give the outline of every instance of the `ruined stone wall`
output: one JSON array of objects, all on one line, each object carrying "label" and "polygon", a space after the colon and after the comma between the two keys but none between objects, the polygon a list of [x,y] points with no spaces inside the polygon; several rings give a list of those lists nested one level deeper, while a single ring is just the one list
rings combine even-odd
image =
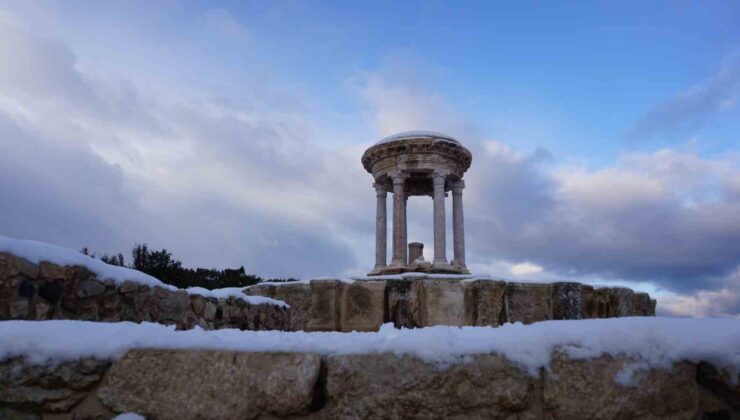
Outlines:
[{"label": "ruined stone wall", "polygon": [[283,330],[288,328],[289,317],[287,308],[269,304],[252,305],[239,298],[220,299],[189,294],[183,290],[172,290],[160,287],[151,287],[131,281],[117,283],[111,280],[100,280],[84,266],[61,266],[44,261],[37,265],[7,253],[0,253],[0,320],[36,320],[67,319],[110,322],[126,321],[139,322],[153,322],[176,326],[180,329],[190,329],[197,325],[205,329],[236,328],[247,330]]},{"label": "ruined stone wall", "polygon": [[533,376],[498,355],[475,355],[443,367],[411,356],[380,354],[322,356],[310,353],[253,353],[224,351],[170,350],[142,349],[131,351],[116,362],[87,359],[50,366],[31,366],[20,357],[0,362],[0,419],[88,419],[108,419],[121,412],[136,412],[153,419],[220,419],[271,418],[292,419],[387,418],[586,419],[666,418],[677,419],[715,418],[740,418],[740,387],[710,365],[682,362],[665,369],[637,370],[630,384],[622,385],[615,379],[634,362],[625,358],[603,357],[587,360],[573,360],[556,351],[550,370],[542,369]]},{"label": "ruined stone wall", "polygon": [[291,306],[290,329],[312,331],[376,331],[384,322],[392,322],[397,327],[420,327],[440,325],[498,326],[506,322],[529,323],[554,319],[577,319],[634,316],[654,316],[656,302],[646,293],[636,293],[627,288],[595,288],[575,282],[544,283],[519,283],[490,280],[468,280],[415,277],[383,280],[365,280],[349,283],[336,280],[314,280],[307,283],[260,284],[244,289],[247,294],[265,296],[284,301]]}]

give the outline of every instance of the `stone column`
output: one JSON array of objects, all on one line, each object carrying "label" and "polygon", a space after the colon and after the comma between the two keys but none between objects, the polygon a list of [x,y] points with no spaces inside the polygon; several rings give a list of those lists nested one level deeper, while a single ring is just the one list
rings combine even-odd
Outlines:
[{"label": "stone column", "polygon": [[407,263],[406,210],[405,181],[408,175],[403,173],[396,173],[391,175],[393,183],[394,212],[393,213],[393,257],[391,263],[391,267],[406,267]]},{"label": "stone column", "polygon": [[452,187],[453,203],[453,231],[454,253],[454,266],[464,269],[466,268],[465,257],[465,246],[464,223],[462,192],[465,186],[464,180],[459,181],[454,183]]},{"label": "stone column", "polygon": [[375,269],[379,270],[386,267],[387,241],[387,215],[386,202],[387,192],[385,186],[375,182],[373,185],[376,191],[377,204],[376,207],[376,256]]},{"label": "stone column", "polygon": [[432,177],[433,185],[433,207],[434,229],[434,251],[433,266],[444,266],[448,265],[446,254],[445,204],[445,188],[446,174],[435,172]]}]

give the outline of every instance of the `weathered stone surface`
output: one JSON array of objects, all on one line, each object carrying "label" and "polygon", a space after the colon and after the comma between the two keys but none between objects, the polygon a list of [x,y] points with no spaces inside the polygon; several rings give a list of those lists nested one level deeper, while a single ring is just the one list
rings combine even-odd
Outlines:
[{"label": "weathered stone surface", "polygon": [[604,356],[596,359],[569,359],[562,353],[553,354],[550,368],[532,376],[498,355],[469,355],[445,365],[426,362],[416,357],[382,354],[320,356],[312,354],[147,349],[130,351],[122,360],[112,363],[88,359],[51,366],[27,365],[20,357],[0,362],[0,418],[111,419],[115,412],[134,411],[154,419],[289,418],[445,418],[567,419],[740,418],[740,377],[735,379],[707,364],[679,363],[670,368],[648,369],[641,362],[625,358]]},{"label": "weathered stone surface", "polygon": [[60,279],[60,280],[65,278],[65,272],[64,268],[50,262],[43,261],[39,265],[39,277],[45,279],[49,279],[53,280]]},{"label": "weathered stone surface", "polygon": [[260,415],[284,416],[306,414],[311,406],[314,389],[319,377],[320,359],[317,355],[292,353],[245,353],[217,351],[132,350],[111,368],[97,394],[103,404],[118,412],[136,412],[148,417],[163,419],[221,418],[226,419],[254,418]]},{"label": "weathered stone surface", "polygon": [[584,311],[584,318],[608,318],[612,312],[608,288],[600,288],[596,289],[591,286],[584,286],[582,293],[583,293]]},{"label": "weathered stone surface", "polygon": [[443,325],[461,326],[466,325],[470,325],[472,321],[466,312],[465,299],[465,292],[462,284],[459,280],[427,279],[422,282],[422,295],[420,304],[422,313],[421,318],[424,326]]},{"label": "weathered stone surface", "polygon": [[700,403],[704,406],[702,411],[706,413],[713,413],[716,418],[725,418],[740,419],[740,373],[734,378],[726,371],[721,371],[707,363],[699,363],[697,370],[697,381],[701,389]]},{"label": "weathered stone surface", "polygon": [[358,281],[350,284],[342,284],[342,288],[340,302],[340,317],[341,331],[377,331],[383,323],[384,317],[384,303],[385,281]]},{"label": "weathered stone surface", "polygon": [[290,319],[289,330],[294,331],[306,330],[311,308],[312,301],[311,294],[311,287],[308,283],[300,282],[286,282],[288,283],[278,285],[268,284],[259,284],[243,289],[247,295],[264,296],[280,300],[286,302],[290,307],[289,313]]},{"label": "weathered stone surface", "polygon": [[217,304],[209,300],[207,300],[204,309],[204,316],[205,320],[210,321],[214,321],[216,317],[217,309],[218,309]]},{"label": "weathered stone surface", "polygon": [[472,325],[479,326],[499,326],[505,322],[504,297],[506,284],[504,281],[478,280],[473,282],[467,283],[467,289],[468,295],[466,305],[471,309],[473,321]]},{"label": "weathered stone surface", "polygon": [[639,316],[651,316],[651,301],[649,295],[646,293],[634,293],[632,297],[632,315]]},{"label": "weathered stone surface", "polygon": [[557,282],[552,284],[552,311],[553,319],[559,320],[568,319],[581,319],[583,302],[582,297],[582,284],[575,282]]},{"label": "weathered stone surface", "polygon": [[623,386],[615,380],[634,368],[633,361],[622,358],[603,357],[590,360],[572,360],[561,354],[556,354],[551,364],[552,369],[551,373],[546,373],[543,392],[546,417],[560,419],[610,419],[651,418],[691,419],[696,418],[698,411],[698,389],[696,381],[696,365],[681,363],[668,370],[635,370],[633,379],[635,386]]},{"label": "weathered stone surface", "polygon": [[60,301],[63,295],[64,291],[64,285],[62,281],[48,281],[42,285],[39,289],[39,295],[48,302],[52,304],[55,304]]},{"label": "weathered stone surface", "polygon": [[622,287],[607,288],[609,297],[610,309],[609,317],[621,317],[633,315],[633,298],[634,292],[630,289]]},{"label": "weathered stone surface", "polygon": [[34,306],[34,320],[45,320],[49,319],[50,313],[50,306],[46,303],[42,301],[38,301]]},{"label": "weathered stone surface", "polygon": [[76,295],[80,298],[85,298],[97,296],[105,292],[105,286],[97,280],[89,279],[84,279],[78,283]]},{"label": "weathered stone surface", "polygon": [[176,323],[180,320],[183,319],[186,311],[190,310],[191,306],[190,298],[187,292],[181,291],[168,293],[164,298],[160,299],[159,306],[160,309],[159,314],[161,321]]},{"label": "weathered stone surface", "polygon": [[519,283],[509,282],[506,287],[506,313],[508,322],[521,322],[527,324],[539,321],[552,319],[551,298],[551,285],[539,283]]},{"label": "weathered stone surface", "polygon": [[306,331],[339,331],[340,327],[339,323],[340,319],[339,313],[340,285],[340,281],[336,280],[314,280],[310,282],[311,294],[311,304],[309,312],[309,318],[306,327]]},{"label": "weathered stone surface", "polygon": [[120,289],[121,293],[125,294],[132,293],[138,291],[139,286],[140,285],[132,281],[126,281],[121,285]]},{"label": "weathered stone surface", "polygon": [[102,297],[99,309],[100,320],[106,322],[118,322],[123,320],[122,294],[118,293],[119,292],[114,290],[107,293]]},{"label": "weathered stone surface", "polygon": [[[0,281],[0,320],[15,319],[43,320],[50,319],[71,319],[110,322],[128,321],[139,322],[159,322],[176,325],[180,329],[192,328],[196,325],[206,328],[275,329],[284,330],[289,328],[289,311],[282,307],[268,304],[252,305],[236,298],[222,299],[206,298],[202,296],[192,296],[185,292],[162,287],[153,288],[130,281],[119,283],[110,279],[100,280],[84,266],[60,266],[50,263],[43,263],[39,266],[7,253],[0,253],[0,267],[3,277]],[[199,309],[199,315],[194,314],[193,305]]]},{"label": "weathered stone surface", "polygon": [[384,354],[380,355],[349,355],[327,356],[326,361],[326,404],[321,413],[328,418],[346,418],[350,419],[371,418],[417,418],[421,419],[462,418],[506,418],[513,415],[532,418],[538,404],[535,393],[535,379],[498,356],[482,355],[473,357],[467,362],[463,362],[444,368],[413,357]]},{"label": "weathered stone surface", "polygon": [[9,306],[9,315],[11,319],[26,319],[29,315],[30,306],[28,299],[23,298],[18,300],[12,301]]},{"label": "weathered stone surface", "polygon": [[26,364],[22,358],[15,358],[0,362],[0,407],[5,407],[31,409],[39,413],[50,412],[66,412],[86,396],[87,392],[99,383],[110,362],[91,359],[87,359],[50,366]]},{"label": "weathered stone surface", "polygon": [[407,280],[386,280],[386,301],[387,305],[385,315],[385,322],[392,322],[396,328],[415,328],[423,326],[423,321],[421,317],[420,300],[422,280],[409,279]]},{"label": "weathered stone surface", "polygon": [[0,280],[5,280],[17,275],[18,273],[13,265],[13,261],[15,257],[8,253],[0,252]]}]

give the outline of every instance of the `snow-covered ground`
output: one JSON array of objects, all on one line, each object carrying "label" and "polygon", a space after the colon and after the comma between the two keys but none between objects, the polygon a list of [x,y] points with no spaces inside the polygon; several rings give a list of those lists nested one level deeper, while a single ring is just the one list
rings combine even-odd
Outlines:
[{"label": "snow-covered ground", "polygon": [[[25,259],[32,263],[37,264],[44,261],[53,263],[62,266],[69,266],[76,265],[85,267],[95,274],[100,280],[112,280],[118,283],[130,281],[151,287],[159,287],[175,291],[180,289],[171,285],[168,285],[153,277],[140,271],[124,267],[110,265],[102,261],[68,248],[42,242],[17,239],[0,235],[0,252],[6,252]],[[184,289],[187,293],[208,297],[221,298],[235,297],[251,304],[271,304],[285,307],[289,306],[285,302],[267,297],[245,295],[240,288],[227,288],[212,290],[199,287]]]},{"label": "snow-covered ground", "polygon": [[439,326],[420,329],[395,329],[388,323],[375,333],[302,332],[218,330],[214,331],[195,330],[177,331],[172,327],[149,323],[98,323],[79,321],[0,321],[0,359],[24,355],[31,363],[59,362],[84,357],[119,359],[128,349],[139,348],[236,350],[245,351],[312,352],[322,354],[348,354],[387,353],[415,355],[425,360],[444,364],[459,361],[461,356],[485,353],[500,354],[535,374],[539,368],[548,366],[553,349],[561,349],[574,358],[590,358],[606,355],[635,357],[641,363],[635,366],[665,368],[678,361],[705,361],[729,371],[736,377],[740,367],[740,321],[735,319],[630,317],[622,318],[539,322],[531,325],[509,324],[497,328],[483,327],[451,327]]}]

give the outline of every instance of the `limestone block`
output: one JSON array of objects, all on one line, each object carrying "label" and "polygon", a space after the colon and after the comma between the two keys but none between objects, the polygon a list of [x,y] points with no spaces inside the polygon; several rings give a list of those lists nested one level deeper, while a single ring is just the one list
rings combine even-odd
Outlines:
[{"label": "limestone block", "polygon": [[631,316],[633,313],[633,297],[634,293],[631,289],[622,287],[617,287],[613,288],[609,288],[608,291],[610,307],[609,317],[620,317]]},{"label": "limestone block", "polygon": [[274,291],[271,297],[285,302],[291,307],[288,311],[290,319],[290,323],[288,328],[292,331],[297,331],[304,330],[307,326],[310,313],[312,300],[311,295],[312,287],[307,283],[290,282],[290,283],[278,286],[273,286]]},{"label": "limestone block", "polygon": [[88,278],[80,281],[77,286],[76,294],[78,298],[84,298],[98,296],[105,292],[105,286],[100,282],[94,279]]},{"label": "limestone block", "polygon": [[11,254],[3,252],[0,252],[0,280],[6,280],[18,275],[19,273],[16,266],[14,261],[16,257]]},{"label": "limestone block", "polygon": [[651,299],[650,302],[650,306],[648,310],[648,316],[655,316],[656,314],[656,308],[657,302],[655,299]]},{"label": "limestone block", "polygon": [[242,292],[248,295],[261,296],[267,297],[274,298],[275,291],[277,286],[270,284],[257,284],[244,288]]},{"label": "limestone block", "polygon": [[[674,366],[669,370],[646,370],[634,369],[636,362],[623,358],[602,357],[597,359],[583,360],[570,360],[562,354],[555,354],[551,363],[552,371],[546,372],[543,391],[546,418],[565,419],[575,418],[582,419],[668,418],[675,419],[692,419],[697,417],[698,409],[698,388],[696,382],[696,366],[688,363],[682,363]],[[617,378],[626,379],[628,371],[633,371],[632,383],[626,386],[618,382]]]},{"label": "limestone block", "polygon": [[217,303],[210,299],[206,301],[204,308],[204,315],[203,315],[206,321],[214,321],[216,316],[217,308]]},{"label": "limestone block", "polygon": [[421,306],[423,326],[446,325],[458,326],[469,325],[472,320],[467,315],[465,301],[465,292],[462,283],[458,280],[448,280],[447,279],[424,279],[422,282]]},{"label": "limestone block", "polygon": [[552,319],[551,298],[552,293],[550,284],[536,283],[523,283],[509,282],[506,287],[506,294],[505,298],[507,322],[521,322],[527,324],[539,321]]},{"label": "limestone block", "polygon": [[425,362],[415,357],[382,354],[378,355],[338,355],[326,357],[326,404],[321,412],[328,418],[431,418],[435,419],[450,418],[506,418],[513,415],[531,417],[536,413],[535,378],[522,371],[501,357],[490,355],[473,356],[468,360],[443,368],[435,364]]},{"label": "limestone block", "polygon": [[28,299],[17,299],[19,300],[12,301],[9,306],[9,314],[11,319],[27,319],[29,312],[30,307]]},{"label": "limestone block", "polygon": [[0,407],[30,408],[37,412],[55,413],[66,412],[86,396],[88,391],[99,383],[110,362],[91,359],[85,359],[53,365],[32,365],[25,363],[22,358],[14,358],[0,362]]},{"label": "limestone block", "polygon": [[559,320],[568,319],[582,319],[582,314],[583,299],[582,292],[583,287],[581,283],[573,282],[557,282],[552,284],[552,307],[553,319]]},{"label": "limestone block", "polygon": [[311,406],[315,386],[319,377],[320,357],[313,354],[285,353],[249,353],[224,351],[156,350],[151,349],[131,351],[111,367],[97,394],[102,402],[116,412],[137,412],[149,418],[170,419],[222,418],[227,419],[255,418],[260,415],[269,416],[284,416],[306,414]]},{"label": "limestone block", "polygon": [[416,279],[393,279],[386,281],[386,301],[385,322],[392,322],[396,328],[415,328],[424,326],[421,308],[422,280]]},{"label": "limestone block", "polygon": [[311,297],[311,303],[309,311],[309,317],[306,323],[306,331],[339,331],[340,327],[339,305],[339,301],[341,293],[339,280],[312,280],[310,283]]},{"label": "limestone block", "polygon": [[639,316],[649,316],[651,311],[651,301],[649,295],[646,293],[634,293],[632,299],[632,315]]},{"label": "limestone block", "polygon": [[600,288],[596,289],[591,286],[584,287],[584,296],[587,296],[584,300],[586,308],[586,316],[583,318],[606,318],[610,316],[611,310],[611,305],[609,295],[609,290],[606,288]]},{"label": "limestone block", "polygon": [[8,253],[0,253],[0,281],[18,276],[22,276],[28,279],[38,279],[39,271],[38,265],[33,264],[22,258],[20,258]]},{"label": "limestone block", "polygon": [[189,311],[191,307],[190,297],[187,292],[184,291],[170,292],[165,297],[160,300],[160,310],[159,315],[161,320],[177,323],[183,319],[187,311]]},{"label": "limestone block", "polygon": [[34,319],[38,321],[45,320],[49,319],[50,311],[50,307],[46,302],[40,301],[35,303],[34,308]]},{"label": "limestone block", "polygon": [[506,320],[504,297],[506,288],[506,282],[502,281],[480,280],[473,283],[476,293],[474,304],[475,313],[474,318],[475,320],[474,325],[479,326],[501,326]]},{"label": "limestone block", "polygon": [[120,287],[120,292],[124,294],[132,293],[138,291],[138,284],[132,281],[125,281]]},{"label": "limestone block", "polygon": [[384,317],[384,305],[385,281],[355,281],[357,282],[346,284],[342,284],[340,302],[340,319],[341,331],[377,331],[383,323]]},{"label": "limestone block", "polygon": [[203,296],[199,295],[190,295],[191,302],[191,306],[193,311],[196,316],[202,316],[205,306],[206,300]]},{"label": "limestone block", "polygon": [[17,296],[17,292],[18,284],[22,279],[18,277],[15,278],[0,279],[0,299],[9,299]]},{"label": "limestone block", "polygon": [[46,279],[57,280],[57,279],[61,280],[65,278],[65,272],[64,268],[53,263],[45,261],[42,261],[39,265],[39,277]]},{"label": "limestone block", "polygon": [[99,310],[101,321],[110,322],[117,322],[122,320],[123,314],[122,298],[118,290],[114,290],[107,293],[101,299]]}]

